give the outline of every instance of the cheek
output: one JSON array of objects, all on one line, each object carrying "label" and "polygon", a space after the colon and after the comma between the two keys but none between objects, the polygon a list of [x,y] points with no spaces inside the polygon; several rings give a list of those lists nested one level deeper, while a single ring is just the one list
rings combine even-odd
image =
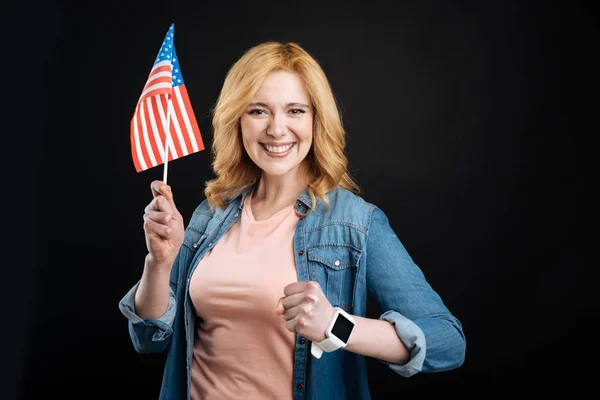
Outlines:
[{"label": "cheek", "polygon": [[260,137],[262,132],[266,129],[264,121],[251,119],[246,121],[242,120],[240,126],[242,133],[242,137],[244,141],[249,141],[249,142],[258,140]]},{"label": "cheek", "polygon": [[311,145],[314,138],[313,133],[312,124],[310,124],[303,129],[302,134],[303,137],[302,138],[307,144]]}]

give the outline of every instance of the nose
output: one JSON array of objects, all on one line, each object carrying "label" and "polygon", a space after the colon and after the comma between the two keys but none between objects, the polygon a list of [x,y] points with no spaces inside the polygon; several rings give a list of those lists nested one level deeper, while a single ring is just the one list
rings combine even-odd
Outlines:
[{"label": "nose", "polygon": [[286,133],[285,118],[278,113],[274,113],[270,119],[269,124],[266,131],[267,135],[277,138],[283,137]]}]

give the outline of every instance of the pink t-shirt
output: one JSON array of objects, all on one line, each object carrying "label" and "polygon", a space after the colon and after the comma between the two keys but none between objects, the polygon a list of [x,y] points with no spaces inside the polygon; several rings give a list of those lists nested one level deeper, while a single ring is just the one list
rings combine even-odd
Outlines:
[{"label": "pink t-shirt", "polygon": [[251,195],[247,195],[241,218],[202,259],[193,273],[190,283],[190,295],[197,314],[201,318],[195,341],[191,380],[191,398],[195,400],[258,399],[293,399],[292,385],[295,342],[295,334],[286,329],[284,320],[276,312],[276,306],[285,286],[297,280],[293,248],[294,231],[299,218],[292,204],[266,220],[255,221],[251,209]]}]

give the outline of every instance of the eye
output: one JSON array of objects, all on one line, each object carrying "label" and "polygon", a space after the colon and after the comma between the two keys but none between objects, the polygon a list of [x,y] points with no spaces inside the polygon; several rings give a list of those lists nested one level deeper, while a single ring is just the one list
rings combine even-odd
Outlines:
[{"label": "eye", "polygon": [[304,114],[306,111],[304,109],[300,109],[296,108],[297,109],[293,109],[289,110],[290,113],[296,115],[300,114]]},{"label": "eye", "polygon": [[248,111],[248,114],[253,115],[258,115],[256,116],[265,115],[266,113],[264,110],[260,109],[252,109]]}]

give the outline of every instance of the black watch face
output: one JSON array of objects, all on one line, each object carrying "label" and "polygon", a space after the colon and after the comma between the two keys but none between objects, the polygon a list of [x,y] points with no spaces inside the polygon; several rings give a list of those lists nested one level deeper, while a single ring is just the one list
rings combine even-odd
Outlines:
[{"label": "black watch face", "polygon": [[336,321],[331,331],[332,334],[334,335],[346,344],[348,340],[354,325],[353,323],[341,314],[338,314]]}]

